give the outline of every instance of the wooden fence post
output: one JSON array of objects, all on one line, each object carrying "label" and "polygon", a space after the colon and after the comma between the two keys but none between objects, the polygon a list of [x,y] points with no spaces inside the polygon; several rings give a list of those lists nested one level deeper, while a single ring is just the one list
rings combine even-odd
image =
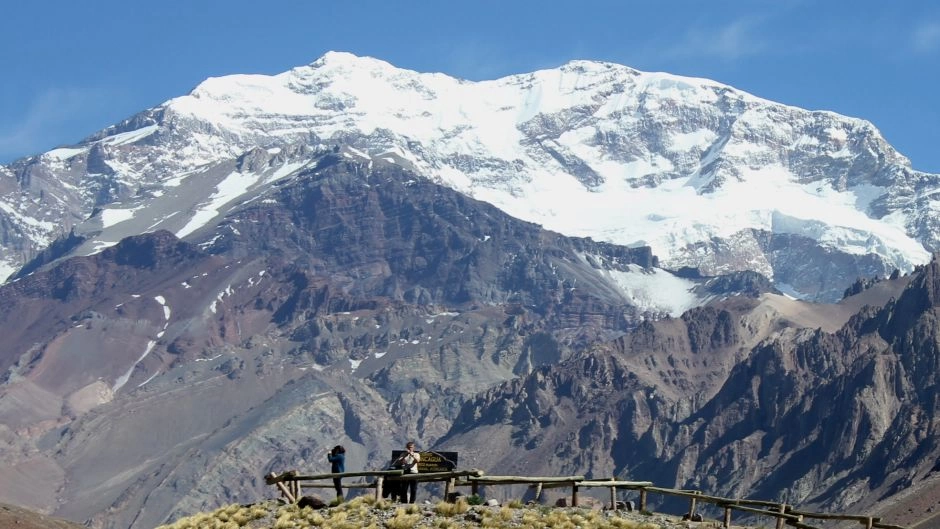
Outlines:
[{"label": "wooden fence post", "polygon": [[572,484],[572,507],[578,507],[578,487],[576,484]]},{"label": "wooden fence post", "polygon": [[[610,490],[610,502],[611,500],[610,510],[614,511],[617,510],[616,497],[616,487],[611,485]],[[611,481],[616,481],[616,478],[612,476]]]},{"label": "wooden fence post", "polygon": [[873,529],[874,521],[873,517],[869,516],[866,520],[865,522],[866,526],[866,529]]},{"label": "wooden fence post", "polygon": [[276,485],[288,503],[297,503],[291,492],[288,488],[283,482],[277,482]]},{"label": "wooden fence post", "polygon": [[478,495],[479,490],[479,486],[477,482],[473,481],[471,485],[471,494],[474,495]]},{"label": "wooden fence post", "polygon": [[647,492],[645,488],[640,488],[639,512],[646,512],[647,496]]},{"label": "wooden fence post", "polygon": [[695,512],[697,499],[693,496],[690,500],[690,504],[688,516],[689,516],[689,520],[692,520],[694,516]]},{"label": "wooden fence post", "polygon": [[[782,517],[778,517],[776,524],[776,529],[783,529],[786,520]],[[781,514],[786,513],[787,505],[782,503],[780,504],[778,509]]]},{"label": "wooden fence post", "polygon": [[378,476],[376,482],[376,486],[375,499],[377,502],[381,500],[383,493],[383,486],[384,476]]},{"label": "wooden fence post", "polygon": [[731,513],[732,509],[731,508],[726,506],[724,509],[724,522],[723,526],[727,529],[730,528],[731,524]]},{"label": "wooden fence post", "polygon": [[455,486],[455,478],[451,478],[446,481],[445,485],[444,496],[444,501],[448,503],[451,499],[451,495]]},{"label": "wooden fence post", "polygon": [[540,502],[542,490],[543,488],[543,482],[538,482],[535,489],[535,494],[534,494],[536,502]]}]

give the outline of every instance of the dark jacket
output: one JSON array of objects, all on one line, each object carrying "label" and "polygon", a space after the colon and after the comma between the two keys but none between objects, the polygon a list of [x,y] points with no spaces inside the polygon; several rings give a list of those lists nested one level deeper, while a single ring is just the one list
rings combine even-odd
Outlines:
[{"label": "dark jacket", "polygon": [[345,472],[345,454],[341,453],[336,454],[328,454],[328,460],[331,464],[331,473],[341,473]]}]

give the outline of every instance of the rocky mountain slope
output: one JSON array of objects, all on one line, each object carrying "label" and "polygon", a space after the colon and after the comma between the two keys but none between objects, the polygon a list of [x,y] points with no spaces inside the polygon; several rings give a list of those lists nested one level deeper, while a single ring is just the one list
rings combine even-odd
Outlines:
[{"label": "rocky mountain slope", "polygon": [[936,488],[936,463],[940,457],[935,423],[938,295],[940,264],[935,260],[906,277],[880,282],[835,306],[811,305],[766,294],[759,299],[734,299],[686,312],[681,318],[647,323],[607,345],[501,385],[465,403],[452,431],[439,442],[452,448],[490,456],[490,467],[513,471],[587,473],[596,477],[615,475],[643,479],[656,475],[670,486],[702,490],[725,496],[771,499],[825,511],[885,512],[910,524],[932,516],[935,502],[918,501],[916,491]]},{"label": "rocky mountain slope", "polygon": [[[184,238],[259,187],[297,171],[308,161],[305,149],[347,144],[364,157],[400,164],[459,192],[491,203],[510,214],[564,234],[630,246],[647,244],[668,268],[699,267],[707,274],[738,270],[756,270],[796,297],[834,301],[854,279],[910,270],[928,260],[940,240],[933,211],[938,176],[915,171],[867,122],[826,112],[808,111],[767,101],[712,81],[639,71],[609,63],[576,61],[558,68],[478,83],[399,69],[375,59],[333,52],[310,64],[275,76],[236,75],[206,80],[190,93],[145,111],[78,144],[21,160],[0,169],[0,258],[7,276],[72,229],[95,239],[82,253],[113,244],[123,237],[163,227]],[[232,173],[236,160],[255,149],[274,154],[275,163],[251,162]]]},{"label": "rocky mountain slope", "polygon": [[[271,494],[260,476],[271,470],[322,465],[322,452],[339,441],[347,447],[351,465],[379,469],[392,449],[412,437],[427,446],[446,433],[464,400],[490,386],[566,358],[592,344],[621,334],[643,319],[658,318],[722,295],[771,290],[768,282],[746,272],[718,278],[677,276],[658,269],[649,248],[628,248],[550,233],[392,164],[378,165],[348,158],[339,150],[312,155],[310,168],[277,184],[229,213],[218,227],[193,234],[189,243],[164,230],[125,239],[90,256],[61,259],[0,287],[0,315],[5,339],[0,347],[0,432],[5,498],[100,527],[152,527],[173,513],[196,512],[225,501],[246,501]],[[675,306],[656,294],[671,289],[684,293]]]}]

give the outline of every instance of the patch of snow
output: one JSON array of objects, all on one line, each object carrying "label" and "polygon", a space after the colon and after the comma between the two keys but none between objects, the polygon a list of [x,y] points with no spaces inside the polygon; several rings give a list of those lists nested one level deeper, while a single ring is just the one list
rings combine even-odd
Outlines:
[{"label": "patch of snow", "polygon": [[200,204],[200,209],[196,211],[185,226],[176,233],[177,237],[183,238],[205,225],[220,214],[221,208],[244,194],[249,188],[257,183],[259,179],[259,175],[252,173],[241,173],[236,171],[230,174],[216,186],[216,192],[211,195],[206,203]]},{"label": "patch of snow", "polygon": [[88,147],[81,147],[77,148],[59,148],[51,150],[43,154],[43,156],[59,161],[63,161],[86,152],[91,148]]},{"label": "patch of snow", "polygon": [[361,360],[355,360],[350,358],[349,361],[352,370],[354,371],[359,367],[362,362]]},{"label": "patch of snow", "polygon": [[689,309],[702,304],[704,300],[693,294],[693,288],[697,285],[689,280],[677,277],[673,274],[659,268],[645,269],[637,265],[630,264],[629,271],[607,270],[601,272],[611,279],[621,290],[629,301],[640,309],[667,313],[671,316],[676,317]]},{"label": "patch of snow", "polygon": [[112,387],[112,393],[116,393],[120,389],[126,384],[137,365],[147,357],[157,343],[156,341],[150,340],[148,343],[144,351],[135,363],[129,368],[125,374],[116,379]]},{"label": "patch of snow", "polygon": [[88,256],[96,254],[107,248],[117,245],[120,241],[106,241],[98,240],[93,242],[93,246],[90,252],[85,255]]},{"label": "patch of snow", "polygon": [[147,379],[141,383],[137,386],[139,388],[143,386],[152,380],[160,374],[157,372],[152,375]]},{"label": "patch of snow", "polygon": [[808,298],[806,294],[801,292],[796,289],[791,285],[786,283],[781,283],[777,282],[779,283],[775,283],[775,287],[785,296],[790,299],[795,300],[799,300]]},{"label": "patch of snow", "polygon": [[374,358],[379,359],[383,357],[387,354],[387,352],[383,352],[379,353],[380,352],[375,352],[374,354]]},{"label": "patch of snow", "polygon": [[102,144],[117,145],[122,145],[135,142],[152,134],[158,130],[158,125],[154,124],[155,125],[150,125],[131,131],[116,134],[100,140]]},{"label": "patch of snow", "polygon": [[16,272],[17,268],[11,266],[6,260],[0,262],[0,284],[5,282]]},{"label": "patch of snow", "polygon": [[141,209],[139,206],[138,208],[122,209],[103,209],[100,214],[102,228],[107,228],[134,218],[135,213]]}]

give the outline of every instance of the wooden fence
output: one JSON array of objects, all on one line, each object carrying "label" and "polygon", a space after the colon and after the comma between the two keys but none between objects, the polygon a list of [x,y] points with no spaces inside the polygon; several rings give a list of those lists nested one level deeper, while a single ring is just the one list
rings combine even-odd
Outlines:
[{"label": "wooden fence", "polygon": [[343,484],[342,488],[375,488],[375,499],[381,499],[384,481],[388,478],[398,480],[445,483],[444,498],[448,498],[457,487],[471,487],[471,494],[478,494],[480,485],[513,485],[524,484],[534,488],[536,499],[540,498],[543,490],[547,488],[571,488],[571,506],[579,506],[579,489],[601,487],[610,489],[610,509],[617,509],[616,490],[633,490],[639,493],[638,511],[647,511],[647,501],[649,493],[688,498],[690,503],[687,515],[690,519],[694,516],[699,502],[712,504],[724,509],[723,526],[728,529],[731,525],[731,512],[735,510],[752,515],[764,516],[776,519],[776,529],[782,529],[786,525],[800,529],[821,529],[815,526],[805,523],[805,519],[854,521],[864,525],[866,529],[907,529],[901,526],[883,523],[879,517],[864,515],[834,514],[796,510],[792,505],[773,501],[727,498],[704,494],[700,491],[657,487],[647,481],[626,481],[613,478],[606,480],[588,480],[583,476],[550,476],[537,477],[515,476],[487,476],[480,469],[416,474],[405,474],[400,470],[353,472],[310,475],[302,475],[293,470],[279,474],[271,473],[264,477],[267,484],[276,486],[287,502],[296,503],[301,496],[303,488],[333,488],[333,484],[325,482],[334,478],[371,477],[377,478],[371,482]]}]

